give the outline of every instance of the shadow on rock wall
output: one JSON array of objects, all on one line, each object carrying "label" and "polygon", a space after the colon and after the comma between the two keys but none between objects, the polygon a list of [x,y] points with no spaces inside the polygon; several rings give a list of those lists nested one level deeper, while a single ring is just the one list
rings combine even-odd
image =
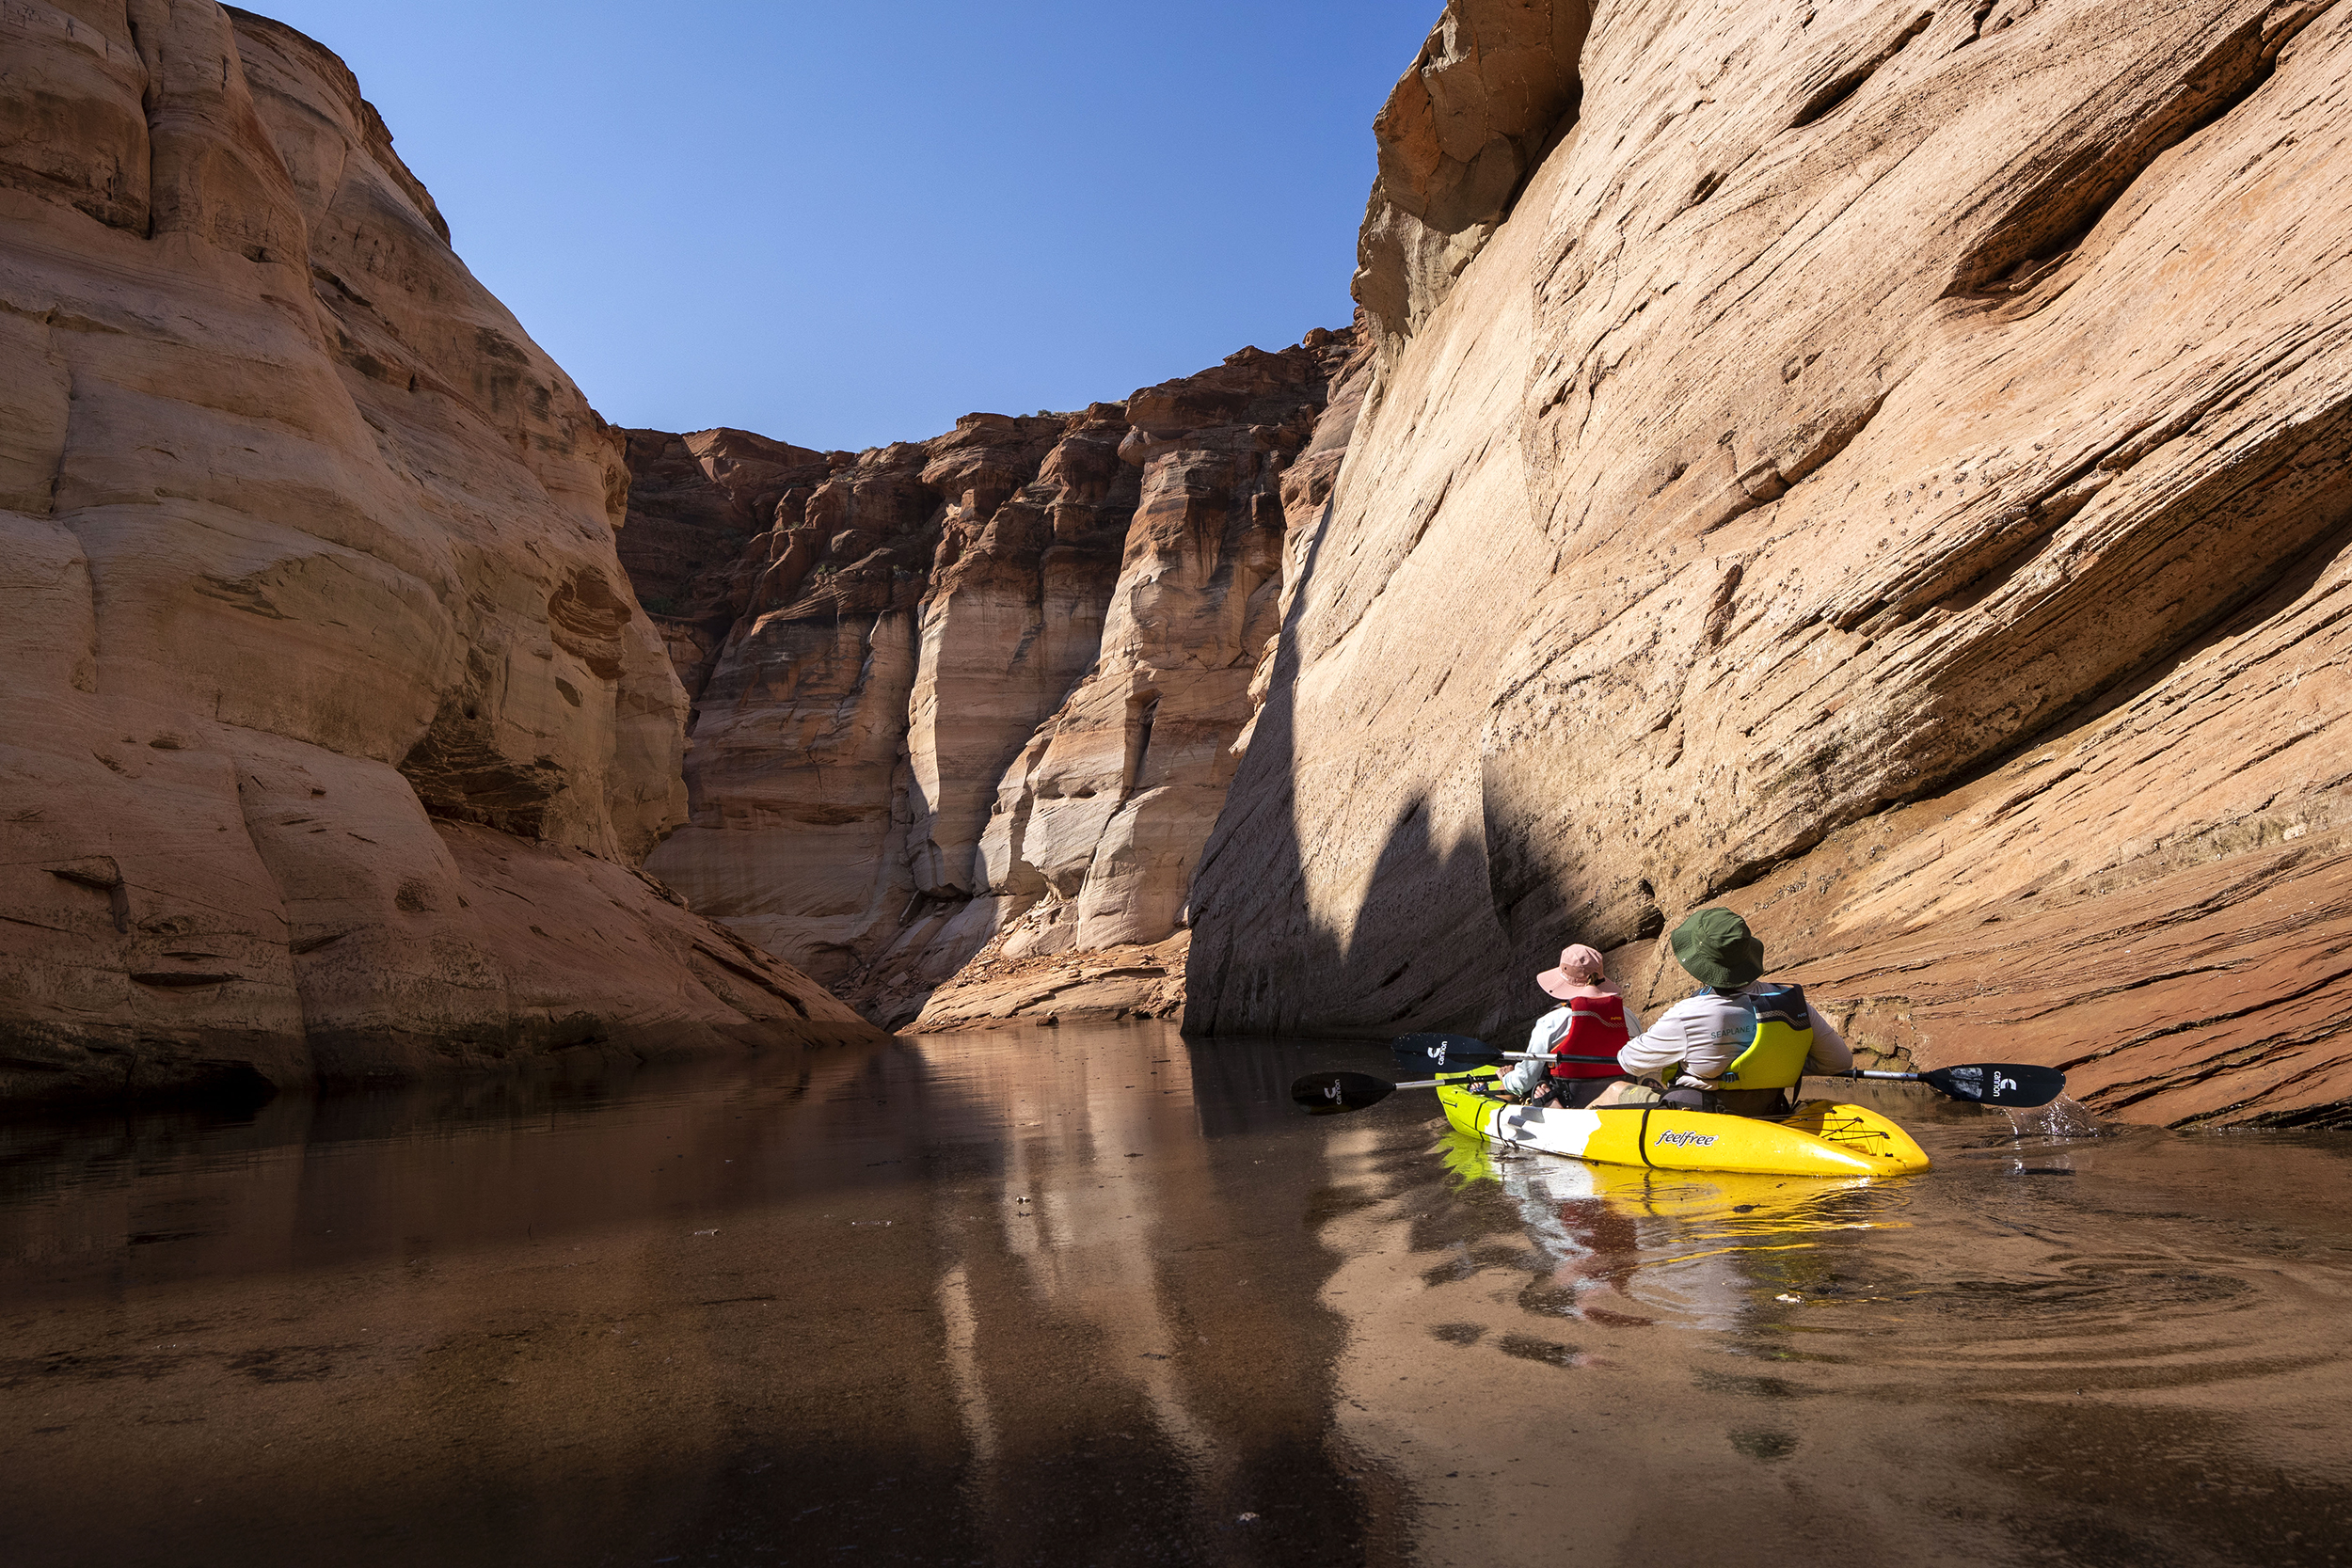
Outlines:
[{"label": "shadow on rock wall", "polygon": [[[1931,1066],[1985,1049],[2065,1067],[2094,1110],[2194,1125],[2343,1120],[2352,1089],[2352,967],[2331,957],[2352,934],[2352,786],[2341,730],[2352,705],[2352,563],[2341,551],[2352,474],[2352,8],[2246,0],[2203,7],[2050,0],[2037,7],[1601,12],[1583,42],[1574,118],[1465,263],[1383,327],[1382,393],[1357,436],[1285,641],[1281,679],[1200,873],[1188,1022],[1221,1032],[1470,1022],[1488,1017],[1565,940],[1613,948],[1637,1004],[1688,985],[1650,935],[1708,902],[1748,912],[1782,972],[1839,1006],[1859,1042]],[[1476,100],[1479,56],[1444,55],[1447,103]]]}]

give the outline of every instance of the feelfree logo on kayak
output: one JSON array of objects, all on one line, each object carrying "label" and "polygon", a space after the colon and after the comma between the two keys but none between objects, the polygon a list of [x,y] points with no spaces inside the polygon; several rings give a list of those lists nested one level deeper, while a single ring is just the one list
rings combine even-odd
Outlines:
[{"label": "feelfree logo on kayak", "polygon": [[1709,1147],[1720,1141],[1720,1134],[1706,1134],[1689,1131],[1670,1131],[1659,1133],[1653,1140],[1654,1146]]}]

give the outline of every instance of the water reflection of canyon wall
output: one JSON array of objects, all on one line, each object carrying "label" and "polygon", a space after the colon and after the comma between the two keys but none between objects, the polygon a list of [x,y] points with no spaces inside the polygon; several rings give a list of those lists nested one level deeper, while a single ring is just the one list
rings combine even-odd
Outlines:
[{"label": "water reflection of canyon wall", "polygon": [[[643,1542],[651,1554],[769,1540],[813,1551],[885,1537],[913,1510],[923,1540],[991,1560],[1140,1560],[1172,1542],[1219,1561],[1363,1560],[1369,1521],[1395,1515],[1394,1480],[1327,1444],[1341,1323],[1314,1296],[1335,1261],[1303,1230],[1324,1149],[1293,1122],[1283,1053],[1190,1046],[1158,1025],[1091,1040],[1076,1028],[977,1054],[959,1039],[763,1059],[753,1071],[498,1085],[439,1094],[275,1102],[246,1122],[182,1118],[14,1127],[0,1153],[0,1273],[22,1331],[0,1379],[41,1390],[46,1432],[0,1435],[0,1462],[25,1481],[16,1525],[29,1541],[149,1560],[183,1539],[183,1492],[199,1485],[219,1560],[303,1561],[295,1543],[365,1535],[376,1544],[343,1560],[485,1562]],[[151,1460],[98,1517],[80,1485],[135,1431]]]},{"label": "water reflection of canyon wall", "polygon": [[[937,1290],[973,1460],[966,1491],[977,1512],[999,1522],[1001,1559],[1028,1561],[1070,1492],[1128,1485],[1146,1513],[1124,1552],[1140,1558],[1152,1540],[1198,1533],[1206,1518],[1219,1533],[1198,1543],[1220,1560],[1279,1560],[1309,1543],[1318,1558],[1360,1536],[1384,1484],[1377,1465],[1349,1465],[1328,1449],[1331,1362],[1341,1349],[1338,1321],[1302,1300],[1297,1287],[1329,1264],[1298,1227],[1295,1169],[1275,1175],[1260,1138],[1292,1118],[1282,1064],[1267,1054],[1187,1047],[1168,1030],[1141,1056],[1057,1042],[1027,1053],[993,1053],[959,1087],[1009,1120],[1014,1132],[993,1183],[993,1212],[947,1222],[952,1247]],[[1021,1544],[1019,1520],[1040,1520],[1038,1540]],[[1099,1560],[1128,1560],[1107,1540]],[[1267,1477],[1291,1478],[1273,1496]],[[1252,1529],[1230,1528],[1254,1512]]]}]

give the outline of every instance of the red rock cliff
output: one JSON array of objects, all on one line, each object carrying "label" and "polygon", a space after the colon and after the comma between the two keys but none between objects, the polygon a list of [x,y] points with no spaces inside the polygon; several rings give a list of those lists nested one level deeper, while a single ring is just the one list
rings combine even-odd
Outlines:
[{"label": "red rock cliff", "polygon": [[[1248,685],[1278,625],[1285,473],[1310,443],[1354,337],[1320,332],[1280,354],[1247,349],[1209,371],[1069,416],[970,415],[946,436],[855,453],[820,454],[736,431],[628,434],[633,515],[620,549],[695,699],[687,770],[692,818],[649,863],[700,909],[834,984],[879,1020],[936,1022],[1041,1011],[1096,970],[1123,970],[1114,1006],[1173,1006],[1189,876],[1237,760],[1233,741],[1252,712]],[[928,998],[977,957],[956,1008],[923,1014]]]},{"label": "red rock cliff", "polygon": [[633,868],[681,812],[681,692],[613,552],[628,479],[619,437],[450,250],[445,224],[340,60],[278,23],[208,4],[86,0],[0,11],[0,504],[8,676],[0,747],[0,1097],[19,1097],[405,1074],[579,1046],[660,1053],[864,1028],[817,985],[686,911]]},{"label": "red rock cliff", "polygon": [[1309,541],[1263,714],[1194,886],[1188,1027],[1387,1031],[1444,1022],[1496,1028],[1531,1012],[1528,980],[1568,940],[1595,942],[1655,995],[1681,990],[1655,933],[1709,901],[1746,911],[1784,973],[1836,1005],[1860,1044],[1930,1064],[1994,1055],[2063,1064],[2091,1106],[2123,1117],[2193,1125],[2344,1120],[2352,1084],[2352,815],[2347,815],[2352,496],[2352,7],[2322,0],[1908,0],[1784,7],[1456,0],[1388,110],[1359,294],[1378,318],[1384,356],[1327,515]]}]

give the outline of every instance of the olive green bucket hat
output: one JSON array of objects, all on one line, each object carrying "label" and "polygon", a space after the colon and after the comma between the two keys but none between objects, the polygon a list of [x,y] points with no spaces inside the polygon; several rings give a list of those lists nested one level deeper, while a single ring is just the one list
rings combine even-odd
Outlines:
[{"label": "olive green bucket hat", "polygon": [[1759,976],[1765,967],[1762,942],[1753,935],[1741,917],[1727,909],[1708,908],[1692,912],[1673,932],[1669,942],[1679,963],[1693,977],[1705,985],[1726,988],[1741,988]]}]

